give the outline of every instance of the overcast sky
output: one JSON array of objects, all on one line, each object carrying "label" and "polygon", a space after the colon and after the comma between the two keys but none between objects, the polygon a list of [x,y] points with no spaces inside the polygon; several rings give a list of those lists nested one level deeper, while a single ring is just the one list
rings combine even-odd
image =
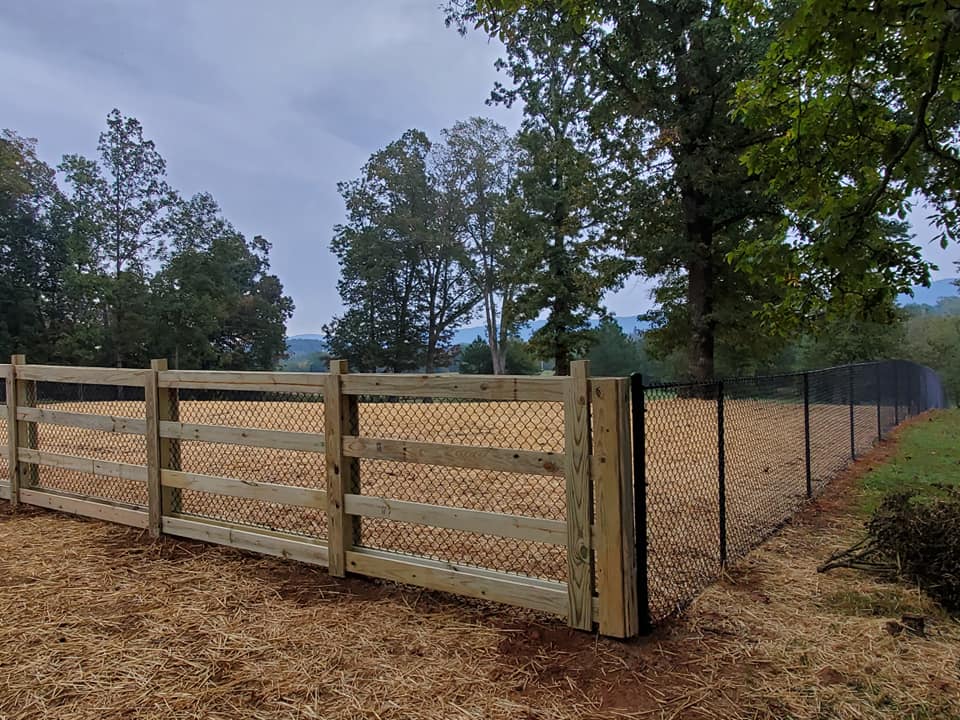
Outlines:
[{"label": "overcast sky", "polygon": [[[345,216],[335,182],[356,177],[368,156],[413,126],[433,136],[460,119],[483,113],[515,129],[519,114],[484,104],[497,74],[492,66],[501,48],[476,32],[464,38],[444,26],[438,0],[285,0],[278,2],[211,0],[9,0],[0,6],[0,67],[3,71],[0,125],[39,140],[40,155],[54,166],[64,153],[77,152],[92,157],[107,114],[113,107],[138,118],[167,161],[170,182],[185,196],[204,190],[213,193],[229,219],[246,235],[262,234],[273,243],[272,264],[298,308],[288,327],[290,334],[316,332],[341,308],[336,290],[337,266],[328,249],[333,226]],[[647,283],[631,279],[624,290],[608,298],[611,311],[632,316],[649,308]],[[956,246],[945,252],[925,243],[926,255],[944,268],[935,277],[955,276],[952,260],[960,259]],[[916,213],[918,239],[929,236],[920,213]]]}]

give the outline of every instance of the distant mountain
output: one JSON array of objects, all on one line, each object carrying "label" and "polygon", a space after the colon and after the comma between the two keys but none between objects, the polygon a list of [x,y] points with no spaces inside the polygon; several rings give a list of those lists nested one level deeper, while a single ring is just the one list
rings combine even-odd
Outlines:
[{"label": "distant mountain", "polygon": [[914,304],[935,306],[941,298],[954,297],[958,297],[960,290],[954,283],[957,279],[944,279],[932,282],[930,287],[926,288],[919,286],[913,288],[913,297],[907,294],[899,295],[896,302],[900,305],[905,305]]},{"label": "distant mountain", "polygon": [[327,349],[321,335],[307,334],[287,338],[287,349],[288,354],[291,359],[300,355],[306,355],[312,353],[323,352]]},{"label": "distant mountain", "polygon": [[[474,326],[461,329],[455,332],[451,341],[455,345],[469,344],[479,337],[485,340],[486,332],[484,326]],[[636,316],[614,316],[614,320],[619,323],[625,334],[632,335],[644,331],[649,327],[649,323],[638,320]],[[533,333],[544,325],[546,321],[538,320],[522,327],[519,332],[519,336],[527,341]],[[595,320],[590,324],[596,328],[599,324],[599,320]]]}]

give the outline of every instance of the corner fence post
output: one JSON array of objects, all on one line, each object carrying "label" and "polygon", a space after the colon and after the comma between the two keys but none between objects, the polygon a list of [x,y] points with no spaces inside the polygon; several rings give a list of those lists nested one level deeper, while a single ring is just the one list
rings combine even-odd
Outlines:
[{"label": "corner fence post", "polygon": [[631,376],[631,401],[633,450],[634,520],[637,570],[636,579],[637,602],[639,614],[639,633],[648,636],[652,631],[649,590],[647,495],[646,471],[645,392],[642,375],[638,373]]},{"label": "corner fence post", "polygon": [[21,468],[18,458],[18,433],[19,425],[17,419],[18,395],[16,373],[16,366],[26,363],[25,355],[12,355],[6,374],[5,383],[7,408],[8,460],[8,469],[10,485],[10,502],[12,508],[17,508],[20,501]]},{"label": "corner fence post", "polygon": [[855,461],[857,459],[856,455],[855,432],[855,409],[854,392],[855,388],[854,371],[854,365],[848,366],[848,390],[849,412],[849,427],[850,445],[851,459]]},{"label": "corner fence post", "polygon": [[343,578],[346,574],[346,552],[354,547],[359,531],[358,517],[345,513],[345,495],[359,493],[359,479],[358,460],[343,456],[343,437],[358,432],[356,427],[358,412],[356,396],[350,396],[343,393],[342,378],[348,371],[347,360],[331,360],[324,393],[325,452],[327,475],[328,563],[330,575]]},{"label": "corner fence post", "polygon": [[600,633],[606,636],[624,638],[635,636],[639,630],[635,574],[636,570],[636,546],[633,521],[634,506],[631,481],[629,383],[625,378],[591,379],[590,427],[592,432],[593,458],[592,464],[595,508],[595,554]]},{"label": "corner fence post", "polygon": [[718,438],[718,470],[719,512],[719,547],[721,567],[725,567],[727,562],[727,518],[725,464],[724,389],[723,381],[718,381],[717,386],[717,416]]},{"label": "corner fence post", "polygon": [[803,374],[803,393],[804,427],[805,467],[806,494],[808,499],[813,496],[812,485],[811,452],[810,413],[809,374],[805,371]]},{"label": "corner fence post", "polygon": [[592,606],[594,575],[591,529],[593,504],[590,469],[590,424],[589,361],[579,360],[571,363],[564,406],[565,422],[565,463],[567,542],[568,626],[590,631],[593,627]]},{"label": "corner fence post", "polygon": [[[34,463],[21,463],[19,459],[19,450],[22,446],[32,450],[38,449],[38,427],[36,423],[25,420],[16,420],[16,445],[15,450],[18,485],[17,490],[18,494],[25,487],[35,487],[39,481],[39,466]],[[16,366],[15,371],[15,397],[17,412],[22,408],[35,407],[37,403],[37,388],[36,381],[21,379],[18,368],[26,365],[26,359],[24,355],[16,355],[11,357],[11,364]],[[14,490],[11,486],[11,496]]]}]

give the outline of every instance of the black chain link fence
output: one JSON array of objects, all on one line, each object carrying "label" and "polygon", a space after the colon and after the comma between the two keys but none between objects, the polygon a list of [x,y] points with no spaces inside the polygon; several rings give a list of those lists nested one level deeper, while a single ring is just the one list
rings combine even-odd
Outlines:
[{"label": "black chain link fence", "polygon": [[[49,410],[143,421],[145,414],[144,388],[139,387],[52,382],[27,383],[26,405]],[[34,447],[39,451],[142,466],[146,466],[146,445],[143,433],[119,433],[47,423],[32,423],[27,427],[36,437],[19,439],[21,447]],[[147,499],[145,482],[110,477],[47,465],[37,465],[33,471],[37,489],[58,491],[108,501],[146,507]]]},{"label": "black chain link fence", "polygon": [[[8,449],[7,418],[7,412],[4,410],[0,412],[0,481],[9,482]],[[6,405],[7,401],[7,396],[6,379],[5,375],[0,374],[0,405]]]},{"label": "black chain link fence", "polygon": [[807,500],[821,492],[833,477],[903,420],[930,409],[946,407],[947,399],[938,375],[927,367],[904,361],[882,361],[779,376],[728,379],[710,383],[644,384],[640,375],[632,378],[640,608],[649,608],[642,621],[647,627],[681,611],[707,585],[717,578],[724,565],[744,555],[786,522]]},{"label": "black chain link fence", "polygon": [[[436,397],[427,399],[362,396],[358,398],[360,436],[465,446],[548,451],[564,453],[564,411],[562,403],[517,401],[467,401]],[[542,475],[426,464],[362,459],[359,474],[362,494],[404,501],[558,520],[566,520],[565,478],[561,475]],[[395,521],[390,519],[363,517],[360,522],[360,544],[364,547],[405,553],[463,565],[561,581],[566,580],[566,550],[565,546]]]}]

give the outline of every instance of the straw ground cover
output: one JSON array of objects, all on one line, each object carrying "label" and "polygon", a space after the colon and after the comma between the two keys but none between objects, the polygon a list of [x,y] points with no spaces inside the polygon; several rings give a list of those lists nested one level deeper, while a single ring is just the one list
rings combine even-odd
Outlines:
[{"label": "straw ground cover", "polygon": [[[849,570],[817,575],[817,563],[860,533],[860,474],[870,480],[896,448],[886,443],[780,533],[738,565],[726,580],[707,589],[685,616],[648,639],[622,644],[564,628],[561,622],[511,610],[363,580],[334,580],[319,569],[166,538],[152,543],[134,530],[28,509],[13,514],[0,502],[0,717],[11,720],[34,718],[438,718],[754,718],[839,719],[960,717],[960,629],[912,588],[880,583]],[[888,623],[908,611],[927,614],[926,637],[888,633]],[[910,433],[940,426],[922,419],[909,428]]]},{"label": "straw ground cover", "polygon": [[[719,567],[716,402],[672,397],[649,403],[647,417],[647,457],[651,582],[654,616],[666,616],[716,576]],[[803,406],[775,401],[729,399],[726,408],[726,457],[730,557],[742,554],[785,519],[805,500]],[[458,402],[392,403],[362,401],[359,408],[362,435],[463,445],[520,448],[556,452],[563,451],[563,407],[557,403]],[[360,462],[361,492],[372,496],[562,520],[566,518],[563,477],[364,460]],[[429,556],[442,560],[563,581],[567,575],[565,547],[529,541],[499,538],[377,519],[362,520],[362,541],[366,546]],[[325,468],[322,454],[183,441],[181,445],[181,469],[191,472],[309,487],[325,488]],[[215,401],[181,401],[180,417],[184,422],[323,433],[323,404],[319,402]],[[319,510],[183,491],[183,512],[323,538],[327,532],[325,514]],[[50,425],[39,426],[40,450],[136,464],[145,464],[144,438]],[[849,458],[849,407],[819,404],[811,408],[813,483],[818,490]],[[143,484],[108,479],[42,466],[38,474],[41,486],[143,505],[147,501]],[[53,409],[129,417],[143,417],[143,404],[138,402],[49,403]],[[856,407],[856,446],[869,449],[876,429],[876,409]]]}]

